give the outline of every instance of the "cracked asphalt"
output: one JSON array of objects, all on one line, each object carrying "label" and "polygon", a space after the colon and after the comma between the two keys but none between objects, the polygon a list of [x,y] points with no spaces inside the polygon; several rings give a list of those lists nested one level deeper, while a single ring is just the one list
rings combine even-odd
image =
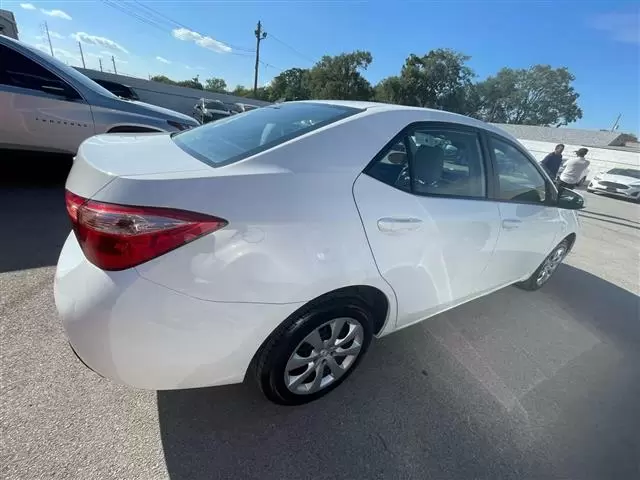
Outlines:
[{"label": "cracked asphalt", "polygon": [[0,184],[0,421],[0,476],[4,479],[378,479],[497,479],[640,479],[640,206],[625,201],[587,194],[587,207],[581,214],[583,230],[574,251],[545,288],[532,294],[510,287],[375,342],[361,366],[347,382],[325,399],[297,408],[283,408],[264,401],[252,384],[170,392],[137,391],[110,383],[85,369],[69,350],[55,312],[52,283],[57,255],[69,229],[63,204],[64,167],[33,165],[26,162]]}]

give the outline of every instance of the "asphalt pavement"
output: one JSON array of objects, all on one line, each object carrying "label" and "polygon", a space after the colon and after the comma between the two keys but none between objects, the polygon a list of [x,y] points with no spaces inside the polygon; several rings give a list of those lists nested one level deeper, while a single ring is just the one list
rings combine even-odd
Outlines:
[{"label": "asphalt pavement", "polygon": [[263,400],[253,384],[169,392],[146,392],[112,384],[84,368],[68,348],[53,304],[52,283],[57,255],[69,229],[63,202],[64,167],[25,164],[16,172],[0,176],[0,422],[0,477],[4,479],[283,479],[552,479],[640,479],[640,205],[585,193],[588,208],[581,212],[583,231],[572,254],[542,291],[531,293],[510,287],[375,342],[363,363],[344,385],[322,400],[297,408],[280,407]]}]

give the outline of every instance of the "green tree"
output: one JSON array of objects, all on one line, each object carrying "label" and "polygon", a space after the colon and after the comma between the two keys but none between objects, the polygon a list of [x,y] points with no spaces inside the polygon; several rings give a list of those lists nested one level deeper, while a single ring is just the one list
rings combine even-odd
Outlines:
[{"label": "green tree", "polygon": [[224,79],[220,78],[214,78],[205,79],[204,90],[221,93],[225,93],[227,89],[227,85]]},{"label": "green tree", "polygon": [[197,74],[193,79],[181,81],[178,81],[176,84],[179,86],[196,89],[203,90],[204,88],[202,84],[199,80],[199,76]]},{"label": "green tree", "polygon": [[474,114],[475,107],[470,100],[473,94],[473,85],[474,71],[465,64],[471,58],[459,52],[448,49],[435,49],[420,57],[413,53],[407,58],[400,74],[399,81],[386,79],[383,83],[384,91],[400,96],[395,98],[396,103],[439,109],[465,114]]},{"label": "green tree", "polygon": [[555,69],[548,65],[537,65],[527,69],[517,69],[503,68],[494,76],[488,78],[477,85],[480,102],[479,115],[484,121],[503,123],[556,126],[566,125],[581,118],[582,112],[577,103],[579,96],[571,84],[576,78],[564,67]]},{"label": "green tree", "polygon": [[374,99],[379,102],[389,103],[404,104],[406,100],[405,86],[402,78],[398,76],[391,76],[379,82],[375,87]]},{"label": "green tree", "polygon": [[169,78],[164,75],[157,75],[150,78],[151,81],[172,85],[177,85],[177,82]]},{"label": "green tree", "polygon": [[370,52],[364,51],[356,51],[335,56],[324,56],[309,72],[309,85],[311,98],[320,99],[365,100],[369,100],[373,94],[373,90],[370,84],[360,72],[365,69],[372,63],[372,56]]},{"label": "green tree", "polygon": [[255,96],[252,88],[250,89],[245,87],[241,85],[237,85],[230,93],[236,96],[243,97],[252,98],[260,100],[269,101],[271,95],[269,87],[259,87]]},{"label": "green tree", "polygon": [[243,97],[248,97],[252,94],[252,90],[249,89],[241,85],[237,85],[231,93],[233,95]]},{"label": "green tree", "polygon": [[270,90],[272,101],[285,100],[306,100],[311,98],[311,93],[309,83],[309,73],[308,69],[292,68],[281,73],[271,81]]}]

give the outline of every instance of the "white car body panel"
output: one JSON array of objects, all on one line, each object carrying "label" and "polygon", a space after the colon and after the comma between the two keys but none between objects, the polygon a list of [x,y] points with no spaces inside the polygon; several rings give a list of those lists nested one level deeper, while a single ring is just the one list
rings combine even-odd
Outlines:
[{"label": "white car body panel", "polygon": [[241,382],[255,352],[264,340],[284,319],[298,308],[300,304],[221,303],[200,300],[184,295],[141,278],[134,269],[118,272],[105,272],[89,263],[82,252],[74,235],[70,234],[63,248],[55,278],[56,306],[62,313],[66,334],[75,351],[88,366],[106,377],[137,388],[162,389],[185,388]]},{"label": "white car body panel", "polygon": [[557,208],[538,205],[499,202],[498,205],[501,222],[501,231],[491,263],[487,269],[483,279],[488,288],[513,283],[513,279],[519,279],[526,278],[532,274],[557,243],[561,240],[560,235],[567,230],[566,221],[561,216]]},{"label": "white car body panel", "polygon": [[388,281],[396,293],[398,305],[398,326],[414,323],[473,296],[486,289],[481,280],[493,254],[500,230],[498,207],[494,202],[417,196],[393,188],[363,173],[354,184],[354,194],[380,274]]},{"label": "white car body panel", "polygon": [[[390,305],[378,337],[518,280],[563,237],[577,230],[576,214],[565,215],[550,207],[538,207],[534,215],[527,205],[502,205],[496,201],[414,197],[361,173],[382,147],[407,125],[414,122],[451,122],[481,128],[517,143],[511,136],[473,119],[439,111],[355,102],[324,102],[367,109],[362,112],[283,143],[232,164],[214,168],[187,154],[167,134],[98,136],[82,144],[67,182],[68,191],[100,202],[179,209],[212,215],[228,220],[228,226],[128,270],[105,273],[87,260],[72,234],[63,248],[56,274],[55,291],[57,305],[69,339],[81,358],[98,373],[133,386],[164,389],[216,385],[241,381],[259,346],[279,324],[307,302],[343,287],[366,286],[380,290]],[[382,233],[378,228],[379,219],[398,216],[423,220],[417,230]],[[520,229],[505,234],[502,220],[515,215],[523,221]],[[528,261],[517,261],[522,253]]]}]

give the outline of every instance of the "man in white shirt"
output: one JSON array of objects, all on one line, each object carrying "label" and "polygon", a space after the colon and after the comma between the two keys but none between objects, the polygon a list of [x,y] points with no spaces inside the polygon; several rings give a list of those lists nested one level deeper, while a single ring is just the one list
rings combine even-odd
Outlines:
[{"label": "man in white shirt", "polygon": [[576,157],[570,159],[565,163],[564,168],[560,175],[560,186],[572,189],[575,188],[582,178],[590,163],[589,161],[584,158],[588,152],[588,148],[581,148],[576,151]]}]

